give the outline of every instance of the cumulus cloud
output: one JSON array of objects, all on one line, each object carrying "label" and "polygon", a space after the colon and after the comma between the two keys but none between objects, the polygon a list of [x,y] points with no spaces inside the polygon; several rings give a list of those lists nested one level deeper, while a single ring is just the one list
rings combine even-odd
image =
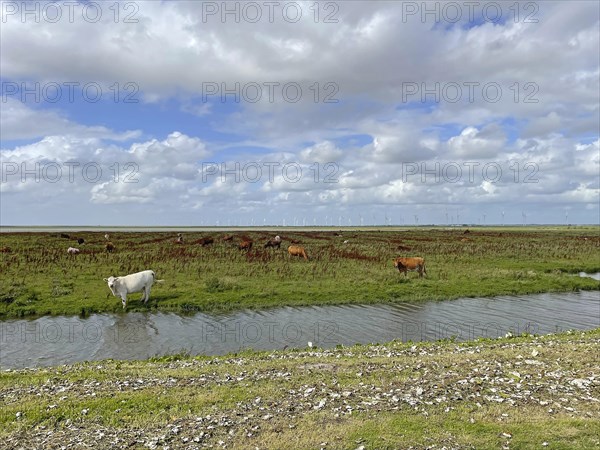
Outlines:
[{"label": "cumulus cloud", "polygon": [[[239,213],[269,216],[273,221],[297,213],[298,205],[312,214],[352,217],[382,216],[386,208],[405,218],[413,213],[439,221],[441,205],[466,211],[496,204],[519,212],[523,209],[545,211],[552,201],[560,208],[571,208],[581,221],[597,221],[600,160],[598,142],[600,116],[598,2],[536,2],[535,22],[524,21],[530,11],[519,3],[519,19],[504,3],[502,21],[484,22],[478,9],[476,22],[468,22],[466,10],[456,24],[423,20],[420,14],[408,16],[402,2],[331,2],[331,11],[320,2],[318,19],[312,2],[297,2],[303,14],[297,21],[285,20],[279,7],[270,22],[264,5],[260,22],[224,20],[220,14],[206,15],[206,2],[132,2],[115,21],[114,10],[101,3],[102,17],[96,22],[81,19],[85,4],[76,4],[72,24],[66,9],[58,22],[23,20],[17,14],[2,18],[0,63],[4,81],[96,82],[103,86],[132,82],[139,87],[140,108],[110,116],[121,104],[98,110],[98,118],[71,105],[35,105],[11,96],[2,99],[2,222],[36,222],[36,217],[20,207],[43,197],[62,212],[52,222],[71,214],[68,221],[77,223],[79,210],[95,220],[126,223],[195,220],[190,211],[204,218],[207,211],[218,221]],[[271,181],[264,172],[255,183],[207,173],[206,160],[219,164],[280,163]],[[23,163],[30,167],[62,167],[65,175],[59,182],[45,183],[21,177]],[[239,82],[241,101],[222,102],[221,91],[207,98],[207,86],[230,89]],[[292,182],[280,168],[291,163],[299,165],[304,176]],[[92,162],[102,169],[101,177],[84,179],[81,168]],[[301,95],[292,102],[281,89],[291,83],[301,88]],[[249,102],[244,88],[258,85],[263,91],[259,100]],[[335,162],[335,182],[324,183],[327,162]],[[77,163],[74,181],[65,181],[70,163]],[[497,180],[492,175],[497,165],[502,171]],[[78,204],[78,211],[71,212],[66,205]],[[334,23],[324,20],[333,11]],[[135,22],[124,20],[132,11]]]},{"label": "cumulus cloud", "polygon": [[477,158],[490,158],[498,155],[506,143],[506,139],[501,128],[494,124],[492,124],[484,127],[480,130],[475,127],[467,127],[457,136],[451,137],[448,141],[448,146],[453,155],[460,158],[470,159]]},{"label": "cumulus cloud", "polygon": [[103,126],[85,126],[67,118],[60,110],[52,109],[32,109],[22,102],[8,96],[2,103],[2,113],[0,117],[0,127],[3,141],[16,140],[28,140],[41,138],[50,135],[71,135],[81,137],[108,139],[123,141],[140,137],[141,130],[130,130],[122,132],[116,132]]}]

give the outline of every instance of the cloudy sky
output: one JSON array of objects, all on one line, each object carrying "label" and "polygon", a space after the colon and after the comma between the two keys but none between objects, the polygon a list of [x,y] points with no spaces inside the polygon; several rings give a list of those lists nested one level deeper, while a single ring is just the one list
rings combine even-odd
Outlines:
[{"label": "cloudy sky", "polygon": [[137,1],[123,2],[1,2],[0,55],[2,91],[0,129],[1,186],[0,225],[299,225],[444,224],[599,223],[600,179],[600,41],[600,14],[598,1],[511,2],[402,2],[398,1],[278,2]]}]

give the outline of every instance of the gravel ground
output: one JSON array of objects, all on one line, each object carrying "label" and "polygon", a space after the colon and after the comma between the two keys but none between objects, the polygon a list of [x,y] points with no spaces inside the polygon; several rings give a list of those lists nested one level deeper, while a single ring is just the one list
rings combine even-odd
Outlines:
[{"label": "gravel ground", "polygon": [[[10,419],[11,431],[2,433],[2,449],[64,449],[107,448],[188,449],[245,447],[243,443],[266,432],[291,431],[309,416],[321,414],[338,421],[359,413],[375,416],[383,411],[409,415],[449,413],[468,404],[475,412],[469,420],[476,421],[476,411],[498,405],[501,411],[500,420],[523,406],[534,406],[549,418],[557,414],[575,418],[600,418],[600,362],[597,357],[600,341],[598,334],[574,333],[568,337],[554,335],[459,344],[449,342],[413,345],[397,343],[325,350],[316,349],[208,359],[186,359],[168,362],[139,362],[156,368],[156,376],[120,376],[118,369],[107,379],[71,380],[68,375],[82,367],[78,365],[50,369],[48,379],[40,384],[5,386],[0,391],[0,402],[7,406],[18,405],[22,398],[37,396],[49,402],[46,410],[51,410],[67,399],[79,398],[82,406],[79,418],[19,426],[26,413],[18,412]],[[116,393],[140,391],[159,386],[167,393],[184,388],[209,389],[216,386],[247,387],[266,380],[276,380],[283,395],[266,399],[258,396],[230,407],[214,406],[210,414],[174,417],[166,423],[157,423],[142,429],[129,426],[106,427],[86,408],[85,399],[109,398]],[[424,446],[424,448],[461,448],[450,436],[446,441]],[[87,364],[100,371],[116,365],[115,361]],[[164,376],[161,372],[177,373],[178,369],[198,376]],[[4,374],[34,374],[35,369],[5,371]],[[507,449],[512,436],[507,432],[505,437]],[[323,449],[336,447],[323,441]],[[588,355],[584,361],[577,360],[577,355]],[[366,448],[357,441],[356,448]],[[269,364],[284,368],[268,368]]]}]

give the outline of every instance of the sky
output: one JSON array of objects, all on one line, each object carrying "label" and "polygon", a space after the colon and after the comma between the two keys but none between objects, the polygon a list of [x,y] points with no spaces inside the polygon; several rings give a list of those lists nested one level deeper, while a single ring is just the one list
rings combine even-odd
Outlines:
[{"label": "sky", "polygon": [[600,3],[592,1],[493,2],[309,1],[242,2],[176,1],[41,2],[1,1],[0,38],[0,225],[212,226],[311,225],[600,224]]}]

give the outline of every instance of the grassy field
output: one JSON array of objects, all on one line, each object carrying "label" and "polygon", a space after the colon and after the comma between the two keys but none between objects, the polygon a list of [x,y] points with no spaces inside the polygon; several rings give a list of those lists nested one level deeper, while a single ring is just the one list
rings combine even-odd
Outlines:
[{"label": "grassy field", "polygon": [[[175,232],[110,232],[110,239],[116,247],[115,253],[104,252],[104,232],[72,232],[69,240],[55,232],[0,233],[0,319],[45,315],[72,314],[86,315],[97,312],[117,312],[122,310],[120,299],[112,296],[103,278],[152,268],[165,283],[154,286],[149,304],[140,303],[140,293],[129,296],[128,311],[173,311],[183,313],[224,311],[244,308],[355,303],[374,303],[440,300],[467,297],[599,289],[600,282],[572,275],[580,271],[600,272],[600,227],[573,227],[525,228],[473,228],[465,235],[465,229],[422,228],[387,230],[277,230],[284,240],[281,249],[263,248],[264,242],[276,235],[275,231],[184,232],[184,244],[175,244]],[[420,280],[414,272],[406,279],[393,268],[392,259],[398,256],[422,256],[426,259],[428,276]],[[311,260],[290,259],[285,249],[292,242],[298,242],[306,248]],[[254,240],[254,247],[248,252],[238,250],[237,244],[244,237]],[[216,242],[206,248],[194,242],[209,235]],[[69,255],[66,250],[70,245],[81,249],[80,255]],[[234,234],[233,242],[222,241],[225,234]],[[86,244],[78,245],[74,238],[85,238]]]},{"label": "grassy field", "polygon": [[540,336],[522,336],[462,343],[448,341],[416,344],[394,342],[390,344],[271,352],[248,352],[222,357],[187,357],[182,355],[144,361],[103,361],[51,368],[7,371],[0,373],[0,439],[3,448],[171,448],[253,448],[342,449],[451,448],[588,449],[600,447],[598,428],[600,413],[600,363],[598,359],[599,330]]}]

